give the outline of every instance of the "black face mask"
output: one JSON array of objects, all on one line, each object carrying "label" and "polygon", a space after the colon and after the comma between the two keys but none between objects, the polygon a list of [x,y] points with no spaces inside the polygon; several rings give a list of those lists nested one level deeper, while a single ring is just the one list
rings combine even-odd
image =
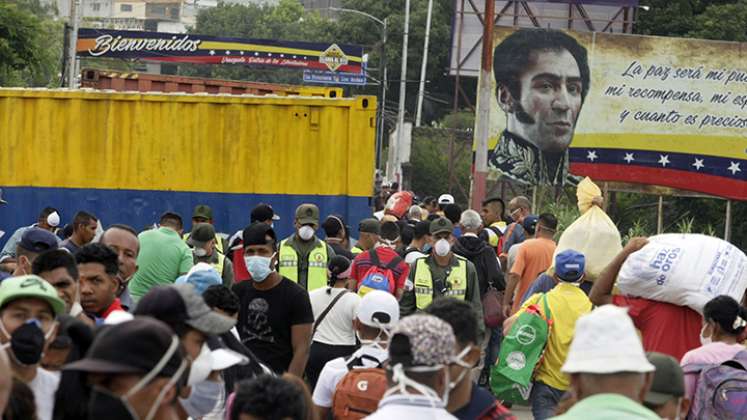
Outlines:
[{"label": "black face mask", "polygon": [[121,398],[100,387],[93,387],[89,401],[88,414],[88,418],[92,420],[106,419],[117,420],[137,420],[138,417],[128,403]]},{"label": "black face mask", "polygon": [[10,347],[13,355],[18,362],[25,365],[34,365],[40,362],[45,342],[45,336],[43,332],[35,322],[31,321],[25,323],[13,332],[11,335]]}]

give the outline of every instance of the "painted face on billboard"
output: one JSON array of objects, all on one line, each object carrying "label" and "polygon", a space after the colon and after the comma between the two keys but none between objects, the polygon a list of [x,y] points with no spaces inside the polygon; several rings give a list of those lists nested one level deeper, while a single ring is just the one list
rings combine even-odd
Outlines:
[{"label": "painted face on billboard", "polygon": [[530,65],[518,75],[519,98],[515,98],[507,88],[499,88],[499,104],[508,117],[507,128],[510,132],[530,142],[543,152],[558,153],[565,151],[570,144],[582,103],[582,81],[579,67],[574,57],[566,49],[560,50],[544,50],[532,52],[530,56]]}]

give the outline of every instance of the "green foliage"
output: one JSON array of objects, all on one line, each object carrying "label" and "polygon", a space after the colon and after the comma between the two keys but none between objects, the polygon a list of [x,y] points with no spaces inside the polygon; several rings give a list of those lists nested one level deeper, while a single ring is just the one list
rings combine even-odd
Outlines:
[{"label": "green foliage", "polygon": [[[437,196],[446,192],[452,193],[455,197],[457,203],[464,207],[468,201],[468,197],[456,185],[469,186],[469,170],[471,163],[471,138],[467,133],[457,130],[420,127],[413,130],[411,153],[412,177],[412,190],[421,196]],[[454,161],[453,172],[455,176],[451,190],[449,186],[448,160],[450,138],[453,139],[456,157]]]},{"label": "green foliage", "polygon": [[0,3],[0,86],[46,86],[55,84],[59,79],[58,75],[62,56],[63,32],[63,25],[47,16],[49,10],[41,5],[37,0],[25,0]]}]

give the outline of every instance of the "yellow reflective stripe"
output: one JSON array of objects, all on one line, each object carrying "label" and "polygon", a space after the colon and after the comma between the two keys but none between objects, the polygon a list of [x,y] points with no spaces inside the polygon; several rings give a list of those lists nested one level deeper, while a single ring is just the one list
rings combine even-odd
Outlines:
[{"label": "yellow reflective stripe", "polygon": [[[430,268],[426,262],[426,258],[421,258],[416,261],[414,287],[417,308],[423,310],[433,301],[433,283]],[[452,297],[459,299],[465,300],[467,279],[466,260],[457,256],[458,260],[458,265],[452,269],[447,280],[449,288],[442,295]]]},{"label": "yellow reflective stripe", "polygon": [[218,262],[214,264],[211,264],[216,270],[221,277],[222,279],[222,275],[225,262],[225,256],[221,254],[218,254]]},{"label": "yellow reflective stripe", "polygon": [[[325,242],[321,241],[309,254],[308,261],[307,284],[307,290],[312,291],[327,285],[327,263],[328,259],[327,246]],[[287,239],[281,243],[279,255],[279,273],[284,276],[297,283],[299,278],[298,269],[298,255],[295,249],[291,246],[287,244]]]},{"label": "yellow reflective stripe", "polygon": [[287,245],[287,240],[284,240],[281,244],[279,254],[279,274],[294,282],[298,282],[298,272],[297,268],[298,262],[298,256],[295,250],[289,245]]}]

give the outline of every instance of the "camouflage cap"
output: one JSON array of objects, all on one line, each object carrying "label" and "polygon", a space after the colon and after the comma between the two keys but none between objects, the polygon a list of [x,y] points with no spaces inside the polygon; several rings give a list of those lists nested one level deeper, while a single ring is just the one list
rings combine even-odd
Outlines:
[{"label": "camouflage cap", "polygon": [[400,363],[406,367],[447,365],[452,361],[456,348],[456,341],[451,325],[434,316],[423,314],[415,314],[402,319],[392,331],[389,346],[390,361],[392,365]]}]

